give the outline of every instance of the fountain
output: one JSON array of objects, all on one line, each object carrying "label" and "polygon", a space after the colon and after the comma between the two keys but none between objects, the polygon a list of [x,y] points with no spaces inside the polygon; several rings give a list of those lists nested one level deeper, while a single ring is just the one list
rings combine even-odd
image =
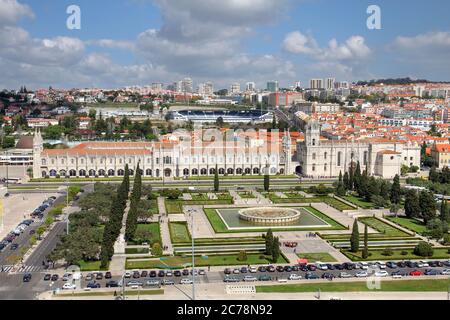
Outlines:
[{"label": "fountain", "polygon": [[299,210],[288,208],[266,207],[260,208],[251,208],[243,209],[239,210],[238,214],[240,219],[256,224],[271,225],[290,224],[295,222],[299,220],[301,216],[301,212]]}]

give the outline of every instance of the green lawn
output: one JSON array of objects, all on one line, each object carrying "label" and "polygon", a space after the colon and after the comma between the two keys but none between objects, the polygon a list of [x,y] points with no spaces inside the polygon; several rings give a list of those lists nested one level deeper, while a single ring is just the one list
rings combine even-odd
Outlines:
[{"label": "green lawn", "polygon": [[[267,230],[262,229],[257,231],[250,229],[233,230],[229,230],[224,223],[215,209],[204,209],[204,212],[208,219],[211,225],[216,233],[240,233],[251,232],[262,233],[266,232],[270,229],[268,226]],[[311,213],[321,219],[328,223],[331,227],[327,228],[323,228],[320,230],[345,230],[346,228],[334,220],[323,213],[311,207],[303,207]],[[305,228],[299,228],[296,230],[307,231],[314,231],[317,229]],[[292,231],[296,229],[291,228],[283,229],[281,228],[276,231]]]},{"label": "green lawn", "polygon": [[299,195],[297,198],[292,195],[287,198],[280,198],[271,192],[268,196],[270,200],[274,203],[278,204],[287,203],[325,203],[331,206],[340,211],[349,210],[354,210],[355,208],[337,199],[326,196],[318,196],[310,198],[306,198]]},{"label": "green lawn", "polygon": [[[449,248],[434,248],[434,252],[432,257],[426,258],[418,256],[413,253],[414,248],[410,248],[398,249],[392,248],[392,252],[393,254],[389,256],[383,255],[383,249],[377,249],[369,249],[370,256],[366,260],[370,261],[387,260],[405,260],[428,259],[450,259],[450,253],[448,252]],[[356,253],[349,252],[348,250],[342,250],[342,253],[348,257],[353,261],[362,261],[362,252],[360,251]],[[403,256],[402,252],[407,253]]]},{"label": "green lawn", "polygon": [[[268,264],[272,262],[270,258],[262,254],[252,253],[247,253],[247,261],[238,261],[238,254],[212,255],[205,257],[195,256],[195,265],[199,267],[212,266],[223,266],[246,265],[255,265]],[[185,267],[185,265],[191,265],[192,261],[192,257],[184,256],[186,257],[177,256],[173,257],[168,257],[161,260],[153,260],[135,261],[128,259],[126,263],[126,269],[163,269],[167,268],[180,269]],[[280,256],[277,262],[281,264],[287,263],[286,259],[282,256]]]},{"label": "green lawn", "polygon": [[78,264],[82,272],[83,271],[95,271],[108,270],[108,268],[100,268],[101,261],[80,261]]},{"label": "green lawn", "polygon": [[358,197],[352,195],[348,195],[348,196],[341,197],[348,201],[364,209],[373,209],[374,207],[373,203],[365,201],[365,200]]},{"label": "green lawn", "polygon": [[157,223],[150,223],[148,224],[138,224],[137,227],[135,235],[136,234],[140,233],[143,231],[147,232],[149,236],[144,239],[140,239],[138,242],[136,239],[132,239],[134,240],[128,242],[129,245],[134,245],[138,244],[139,245],[143,243],[148,243],[152,245],[157,242],[162,243],[160,232],[160,225]]},{"label": "green lawn", "polygon": [[365,217],[358,220],[362,223],[363,223],[376,230],[385,236],[390,237],[406,237],[411,235],[407,233],[388,224],[377,218],[371,217]]},{"label": "green lawn", "polygon": [[[374,290],[368,288],[366,281],[359,282],[347,282],[341,283],[335,282],[310,284],[306,284],[262,286],[256,286],[257,293],[283,293],[306,292],[318,292],[319,288],[323,292],[373,292]],[[376,291],[387,292],[446,292],[450,284],[448,280],[432,279],[427,279],[423,280],[415,280],[381,281],[381,289]]]},{"label": "green lawn", "polygon": [[387,219],[407,229],[415,232],[419,234],[424,234],[427,229],[425,224],[423,222],[416,219],[404,217],[388,217]]},{"label": "green lawn", "polygon": [[190,233],[187,226],[186,222],[170,222],[169,225],[169,229],[172,242],[173,243],[186,242],[190,242],[191,240],[192,242]]},{"label": "green lawn", "polygon": [[328,253],[302,253],[296,255],[301,259],[307,259],[309,263],[314,263],[318,261],[323,262],[336,262],[337,260],[332,256]]},{"label": "green lawn", "polygon": [[181,202],[176,200],[166,200],[165,202],[166,212],[169,214],[179,214],[183,213],[182,208]]}]

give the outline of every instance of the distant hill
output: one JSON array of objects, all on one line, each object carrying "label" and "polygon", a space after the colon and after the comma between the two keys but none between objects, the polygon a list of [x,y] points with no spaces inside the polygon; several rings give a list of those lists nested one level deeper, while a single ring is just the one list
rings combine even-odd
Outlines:
[{"label": "distant hill", "polygon": [[382,79],[366,81],[359,81],[355,84],[358,85],[376,85],[380,84],[391,85],[404,85],[420,83],[450,83],[450,82],[439,82],[431,81],[424,79],[416,79],[414,80],[408,77],[406,78],[401,78],[391,79],[393,78],[386,79]]}]

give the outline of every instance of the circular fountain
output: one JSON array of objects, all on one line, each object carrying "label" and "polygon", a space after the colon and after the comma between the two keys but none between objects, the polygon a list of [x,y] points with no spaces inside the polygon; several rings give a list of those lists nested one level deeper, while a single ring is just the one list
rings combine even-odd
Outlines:
[{"label": "circular fountain", "polygon": [[251,208],[243,209],[239,210],[239,219],[243,220],[258,224],[268,225],[272,225],[287,224],[295,222],[300,219],[301,214],[300,211],[294,209],[288,208],[266,207],[260,208]]}]

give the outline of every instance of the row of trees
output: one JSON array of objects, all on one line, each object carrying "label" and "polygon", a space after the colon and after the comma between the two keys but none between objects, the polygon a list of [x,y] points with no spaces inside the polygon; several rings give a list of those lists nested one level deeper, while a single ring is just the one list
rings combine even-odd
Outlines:
[{"label": "row of trees", "polygon": [[139,214],[138,213],[139,208],[139,204],[141,200],[142,192],[142,172],[140,169],[140,165],[138,164],[136,171],[131,199],[130,209],[128,213],[126,224],[126,230],[125,237],[127,241],[132,240],[134,237],[137,227]]},{"label": "row of trees", "polygon": [[106,224],[103,235],[102,242],[100,257],[101,261],[101,267],[104,268],[109,264],[109,262],[114,254],[114,244],[119,236],[122,225],[123,217],[130,190],[130,181],[129,170],[128,165],[126,165],[124,178],[118,190],[116,195],[113,200],[111,208],[111,213],[109,218],[109,222]]},{"label": "row of trees", "polygon": [[359,197],[364,198],[367,202],[372,202],[377,206],[382,207],[386,206],[388,199],[393,204],[398,205],[401,200],[400,176],[396,175],[392,184],[382,179],[377,179],[373,176],[369,177],[366,170],[362,174],[360,163],[358,162],[356,167],[343,175],[340,171],[339,179],[336,188],[336,193],[341,196],[353,191],[357,193]]}]

